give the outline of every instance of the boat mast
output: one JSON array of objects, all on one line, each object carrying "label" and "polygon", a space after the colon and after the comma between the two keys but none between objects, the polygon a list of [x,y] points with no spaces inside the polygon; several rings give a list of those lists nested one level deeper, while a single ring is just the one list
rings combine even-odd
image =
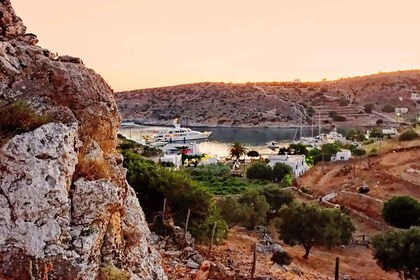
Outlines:
[{"label": "boat mast", "polygon": [[312,116],[311,121],[311,136],[313,139],[314,135],[314,116]]},{"label": "boat mast", "polygon": [[320,112],[318,112],[319,127],[319,134],[318,135],[322,134],[321,133],[321,123],[320,116]]}]

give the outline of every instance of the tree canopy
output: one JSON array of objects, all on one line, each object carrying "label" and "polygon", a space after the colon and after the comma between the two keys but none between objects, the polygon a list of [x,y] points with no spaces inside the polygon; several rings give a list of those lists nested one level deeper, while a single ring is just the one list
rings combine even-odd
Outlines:
[{"label": "tree canopy", "polygon": [[405,279],[420,279],[420,227],[415,226],[407,230],[396,230],[385,233],[381,233],[373,237],[372,241],[373,249],[373,255],[380,267],[386,271],[395,271],[403,275]]},{"label": "tree canopy", "polygon": [[285,243],[294,246],[298,244],[302,245],[305,250],[304,258],[308,258],[310,250],[314,245],[325,246],[330,248],[340,244],[347,244],[350,240],[355,229],[348,215],[343,214],[339,209],[324,209],[314,204],[300,203],[294,203],[289,206],[281,209],[280,214],[281,221],[278,226],[280,237]]},{"label": "tree canopy", "polygon": [[412,226],[420,226],[420,202],[413,198],[408,196],[396,196],[385,202],[382,211],[382,215],[385,221],[389,224],[396,227],[408,229]]}]

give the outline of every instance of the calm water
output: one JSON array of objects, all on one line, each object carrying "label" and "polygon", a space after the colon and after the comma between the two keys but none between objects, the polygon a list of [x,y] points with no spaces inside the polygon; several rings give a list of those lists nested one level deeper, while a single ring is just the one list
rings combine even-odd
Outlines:
[{"label": "calm water", "polygon": [[[235,141],[239,141],[243,143],[248,150],[255,150],[264,155],[267,155],[274,152],[265,146],[270,141],[285,142],[288,140],[299,139],[300,134],[300,130],[293,128],[245,128],[205,127],[189,127],[193,130],[204,131],[212,131],[210,138],[206,141],[199,142],[201,152],[214,155],[221,157],[227,157],[229,145]],[[129,128],[121,128],[120,131],[125,137],[133,139],[134,141],[141,139],[142,135],[150,134],[158,130],[165,129],[161,127],[153,127],[137,125]],[[312,132],[311,128],[302,128],[302,136],[307,137],[312,136]],[[318,128],[314,128],[313,134],[315,137],[318,133]],[[348,130],[344,128],[337,130],[343,134]],[[322,129],[321,133],[329,132],[329,130]]]}]

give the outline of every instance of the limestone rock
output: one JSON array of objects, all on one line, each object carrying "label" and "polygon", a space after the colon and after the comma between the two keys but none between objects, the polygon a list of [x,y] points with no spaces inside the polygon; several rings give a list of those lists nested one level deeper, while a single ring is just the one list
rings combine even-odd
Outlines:
[{"label": "limestone rock", "polygon": [[32,131],[13,136],[0,146],[0,279],[94,279],[100,276],[103,267],[114,267],[134,279],[167,279],[160,264],[160,256],[150,245],[150,233],[142,210],[132,188],[127,184],[121,156],[116,149],[116,137],[120,119],[112,90],[101,77],[92,70],[85,67],[80,59],[70,56],[59,56],[36,45],[36,35],[25,34],[26,28],[19,17],[14,13],[9,0],[0,0],[0,104],[5,107],[18,101],[27,103],[37,114],[47,114],[52,120]]}]

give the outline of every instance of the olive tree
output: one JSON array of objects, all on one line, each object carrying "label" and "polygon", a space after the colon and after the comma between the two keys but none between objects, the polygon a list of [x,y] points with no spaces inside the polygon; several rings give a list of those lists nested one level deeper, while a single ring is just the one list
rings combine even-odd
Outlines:
[{"label": "olive tree", "polygon": [[351,221],[349,216],[336,209],[324,209],[314,204],[300,203],[295,203],[280,210],[280,216],[281,220],[278,226],[280,237],[285,243],[294,246],[299,244],[303,246],[305,250],[304,258],[308,258],[310,250],[314,245],[323,246],[330,248],[337,245],[349,243],[355,229]]}]

